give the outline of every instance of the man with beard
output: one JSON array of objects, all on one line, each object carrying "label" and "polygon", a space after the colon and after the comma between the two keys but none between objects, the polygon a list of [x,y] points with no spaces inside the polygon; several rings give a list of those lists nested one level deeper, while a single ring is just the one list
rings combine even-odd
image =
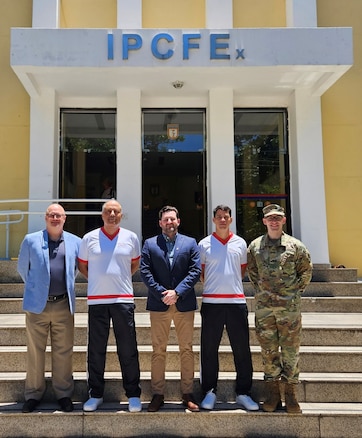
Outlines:
[{"label": "man with beard", "polygon": [[180,349],[181,369],[181,381],[182,403],[191,411],[198,411],[199,407],[195,402],[193,395],[194,367],[194,357],[192,349],[194,321],[194,315],[197,305],[194,287],[199,279],[201,269],[199,251],[195,239],[178,233],[178,228],[180,224],[179,211],[173,206],[164,206],[159,212],[159,225],[163,233],[146,240],[142,252],[140,270],[142,279],[148,288],[147,310],[150,310],[151,331],[153,351],[151,362],[151,386],[153,393],[153,398],[148,407],[148,412],[157,412],[164,403],[166,352],[171,322],[174,322]]}]

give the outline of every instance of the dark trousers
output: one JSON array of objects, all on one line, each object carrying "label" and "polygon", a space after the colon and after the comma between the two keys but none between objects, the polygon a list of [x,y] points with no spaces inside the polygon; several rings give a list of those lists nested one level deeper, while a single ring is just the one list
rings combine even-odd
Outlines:
[{"label": "dark trousers", "polygon": [[134,304],[128,304],[119,303],[115,304],[108,304],[90,305],[88,308],[88,353],[87,357],[88,373],[88,385],[90,397],[103,397],[105,381],[104,376],[106,357],[106,353],[110,327],[110,322],[112,321],[117,347],[117,352],[122,372],[123,384],[127,397],[139,397],[141,393],[140,384],[140,371],[134,317]]},{"label": "dark trousers", "polygon": [[202,389],[205,393],[213,389],[216,393],[219,368],[219,362],[218,351],[222,336],[224,327],[226,328],[233,354],[236,371],[236,385],[235,390],[237,395],[242,394],[250,394],[252,383],[252,376],[253,370],[250,349],[249,335],[248,312],[246,304],[211,304],[203,303],[201,309],[202,324],[201,331],[201,364],[200,377]]}]

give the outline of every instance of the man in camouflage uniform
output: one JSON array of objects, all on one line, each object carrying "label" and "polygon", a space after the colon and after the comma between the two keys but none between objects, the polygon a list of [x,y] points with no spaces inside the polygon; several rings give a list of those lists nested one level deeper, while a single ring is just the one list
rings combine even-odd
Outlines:
[{"label": "man in camouflage uniform", "polygon": [[264,378],[266,385],[266,399],[263,405],[263,411],[272,412],[282,407],[279,384],[280,380],[285,384],[285,405],[288,413],[297,413],[302,412],[295,396],[295,388],[299,378],[299,352],[301,337],[301,294],[310,282],[312,275],[312,265],[310,255],[304,244],[295,238],[283,232],[283,226],[286,221],[284,209],[275,203],[263,208],[263,222],[267,229],[267,233],[251,242],[248,249],[248,276],[255,289],[255,315],[256,335],[261,346],[264,369]]}]

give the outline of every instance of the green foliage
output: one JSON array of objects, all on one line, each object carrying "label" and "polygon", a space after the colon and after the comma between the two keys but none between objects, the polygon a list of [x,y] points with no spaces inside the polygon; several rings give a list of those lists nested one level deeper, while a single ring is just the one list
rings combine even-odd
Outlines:
[{"label": "green foliage", "polygon": [[114,152],[116,148],[115,139],[113,138],[73,138],[67,137],[65,142],[66,148],[69,152],[75,152],[84,151],[89,153],[102,152]]}]

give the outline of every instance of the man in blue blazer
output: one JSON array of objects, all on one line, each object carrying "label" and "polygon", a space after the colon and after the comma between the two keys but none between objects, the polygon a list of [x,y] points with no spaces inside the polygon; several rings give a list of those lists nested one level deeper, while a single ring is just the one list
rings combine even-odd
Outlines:
[{"label": "man in blue blazer", "polygon": [[44,375],[45,367],[45,354],[48,335],[50,331],[52,362],[52,385],[59,404],[62,410],[70,413],[73,409],[71,398],[74,388],[72,369],[72,358],[74,338],[75,279],[77,271],[77,260],[80,238],[63,230],[66,217],[63,207],[58,204],[52,204],[47,208],[45,216],[46,229],[26,235],[21,245],[18,260],[18,271],[25,284],[23,302],[23,309],[26,313],[27,353],[27,371],[25,385],[25,402],[23,406],[23,412],[32,412],[40,402],[44,394],[46,387]]},{"label": "man in blue blazer", "polygon": [[198,411],[199,407],[195,402],[193,395],[194,367],[194,359],[192,347],[193,340],[194,314],[197,307],[197,302],[194,287],[199,279],[201,268],[199,250],[195,239],[178,233],[180,222],[178,210],[171,206],[164,206],[159,213],[159,225],[162,231],[160,235],[147,239],[144,244],[141,257],[140,270],[142,279],[148,288],[147,310],[150,310],[151,332],[153,350],[151,362],[151,386],[153,393],[153,398],[148,407],[148,412],[157,412],[164,403],[166,352],[171,322],[174,322],[180,349],[181,371],[181,387],[183,404],[191,411]]}]

